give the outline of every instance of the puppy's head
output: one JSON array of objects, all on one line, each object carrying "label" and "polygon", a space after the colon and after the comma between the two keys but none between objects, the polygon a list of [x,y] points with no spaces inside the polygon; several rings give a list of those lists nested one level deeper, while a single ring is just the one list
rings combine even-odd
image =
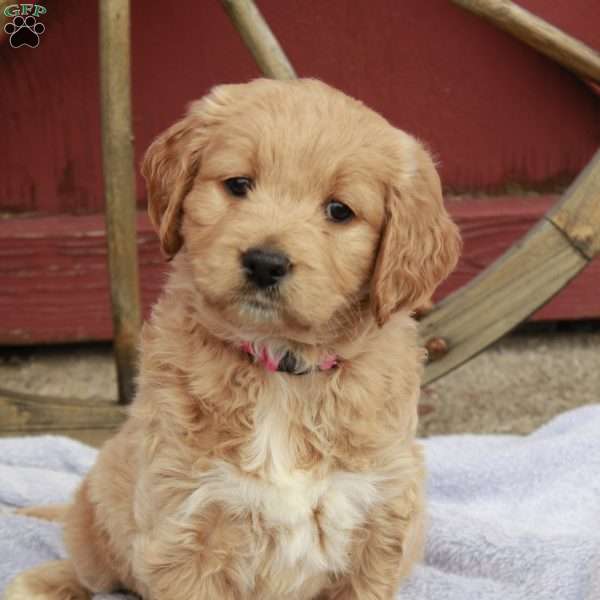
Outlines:
[{"label": "puppy's head", "polygon": [[457,231],[443,207],[439,179],[429,154],[414,138],[399,130],[359,102],[315,80],[286,81],[257,80],[244,85],[222,85],[191,106],[186,117],[162,134],[148,149],[142,169],[148,188],[150,217],[159,235],[163,252],[170,257],[181,251],[192,269],[195,286],[204,301],[227,323],[264,333],[293,337],[311,331],[334,338],[342,328],[371,311],[380,326],[399,308],[411,309],[428,299],[435,287],[455,265],[460,247]]}]

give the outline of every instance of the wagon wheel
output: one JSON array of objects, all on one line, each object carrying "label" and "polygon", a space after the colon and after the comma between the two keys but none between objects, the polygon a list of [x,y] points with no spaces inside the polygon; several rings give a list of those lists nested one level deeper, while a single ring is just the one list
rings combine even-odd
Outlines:
[{"label": "wagon wheel", "polygon": [[[600,150],[559,201],[532,229],[528,234],[467,285],[442,301],[421,323],[421,336],[430,353],[430,360],[425,371],[424,384],[434,381],[470,359],[504,335],[546,303],[583,269],[600,251]],[[452,0],[458,4],[488,19],[582,76],[595,82],[600,82],[600,55],[588,47],[507,0]],[[293,68],[252,0],[222,0],[222,4],[264,74],[271,78],[290,79],[296,76]]]}]

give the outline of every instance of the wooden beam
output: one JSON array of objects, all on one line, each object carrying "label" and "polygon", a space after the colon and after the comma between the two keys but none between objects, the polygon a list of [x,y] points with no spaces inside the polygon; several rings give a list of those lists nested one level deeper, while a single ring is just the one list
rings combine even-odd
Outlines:
[{"label": "wooden beam", "polygon": [[134,381],[138,339],[141,322],[135,224],[136,210],[134,169],[131,119],[130,44],[130,0],[103,0],[99,2],[100,16],[100,60],[103,167],[106,205],[106,221],[115,354],[118,374],[119,399],[121,403],[130,402],[134,394]]},{"label": "wooden beam", "polygon": [[63,431],[74,429],[114,430],[126,419],[126,409],[114,403],[103,401],[68,399],[33,395],[6,390],[0,388],[0,435],[20,435],[25,432],[32,433]]},{"label": "wooden beam", "polygon": [[600,150],[567,191],[559,204],[548,213],[524,239],[513,245],[511,249],[469,284],[442,301],[420,324],[421,336],[426,346],[447,347],[447,351],[428,364],[425,371],[424,383],[430,383],[464,363],[507,333],[553,297],[600,253]]},{"label": "wooden beam", "polygon": [[529,45],[541,53],[549,57],[575,73],[584,79],[600,82],[600,53],[591,48],[523,8],[509,0],[451,0],[456,4],[485,19]]},{"label": "wooden beam", "polygon": [[249,49],[262,72],[266,77],[277,79],[296,79],[296,73],[269,26],[252,0],[222,0],[222,4],[231,21],[240,34],[245,44]]},{"label": "wooden beam", "polygon": [[597,174],[600,167],[600,151],[593,160],[589,163],[576,181],[567,192],[567,199],[557,205],[549,211],[546,217],[556,228],[560,230],[571,243],[576,248],[590,261],[600,253],[600,178]]}]

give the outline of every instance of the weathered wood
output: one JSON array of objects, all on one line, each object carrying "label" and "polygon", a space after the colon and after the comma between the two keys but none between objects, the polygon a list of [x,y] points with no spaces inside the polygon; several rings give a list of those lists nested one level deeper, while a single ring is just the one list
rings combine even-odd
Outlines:
[{"label": "weathered wood", "polygon": [[48,432],[82,429],[97,430],[113,430],[124,421],[126,414],[126,409],[117,404],[104,401],[69,399],[38,396],[6,390],[0,388],[0,435],[19,435],[23,433]]},{"label": "weathered wood", "polygon": [[130,43],[130,9],[129,0],[103,0],[99,3],[100,11],[100,59],[103,163],[106,207],[107,236],[115,354],[118,374],[119,402],[126,403],[133,399],[138,339],[141,322],[135,225],[136,206],[131,118]]},{"label": "weathered wood", "polygon": [[[103,215],[69,216],[65,215],[41,218],[17,218],[0,220],[0,343],[4,345],[71,342],[112,339],[112,327],[107,259],[106,224]],[[168,265],[161,256],[155,233],[145,213],[137,213],[137,246],[140,263],[142,301],[147,310],[156,299],[162,286]]]},{"label": "weathered wood", "polygon": [[253,1],[254,0],[221,0],[225,10],[247,46],[259,67],[265,76],[276,79],[296,79],[296,74],[292,66],[267,23]]},{"label": "weathered wood", "polygon": [[456,4],[491,22],[498,27],[514,36],[577,74],[582,78],[600,82],[600,53],[591,48],[523,8],[509,0],[451,0]]},{"label": "weathered wood", "polygon": [[600,151],[571,186],[557,207],[551,210],[522,241],[518,243],[468,285],[451,295],[422,320],[420,328],[424,343],[433,338],[442,338],[448,345],[449,351],[443,356],[427,365],[423,383],[431,382],[464,363],[508,332],[550,299],[581,271],[600,250],[600,218],[598,189],[600,191]]},{"label": "weathered wood", "polygon": [[568,202],[564,202],[558,205],[548,213],[547,218],[568,237],[572,244],[576,247],[590,260],[600,253],[600,177],[594,177],[592,173],[600,171],[600,151],[582,172],[577,185],[573,185],[567,193],[569,197]]}]

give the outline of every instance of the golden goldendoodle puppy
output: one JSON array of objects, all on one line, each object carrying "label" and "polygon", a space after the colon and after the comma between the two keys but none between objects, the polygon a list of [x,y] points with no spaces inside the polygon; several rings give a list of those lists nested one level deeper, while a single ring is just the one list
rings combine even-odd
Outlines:
[{"label": "golden goldendoodle puppy", "polygon": [[169,280],[142,333],[139,388],[126,425],[104,447],[65,515],[65,540],[71,559],[48,564],[18,576],[7,593],[8,600],[89,598],[90,593],[126,588],[149,600],[377,600],[390,599],[422,551],[424,464],[415,436],[422,358],[411,311],[426,299],[456,264],[460,244],[457,230],[444,209],[439,180],[431,158],[420,143],[359,102],[314,79],[283,82],[258,80],[242,85],[222,85],[191,106],[186,116],[163,134],[149,147],[142,168],[149,190],[149,211],[165,254],[173,259]]}]

